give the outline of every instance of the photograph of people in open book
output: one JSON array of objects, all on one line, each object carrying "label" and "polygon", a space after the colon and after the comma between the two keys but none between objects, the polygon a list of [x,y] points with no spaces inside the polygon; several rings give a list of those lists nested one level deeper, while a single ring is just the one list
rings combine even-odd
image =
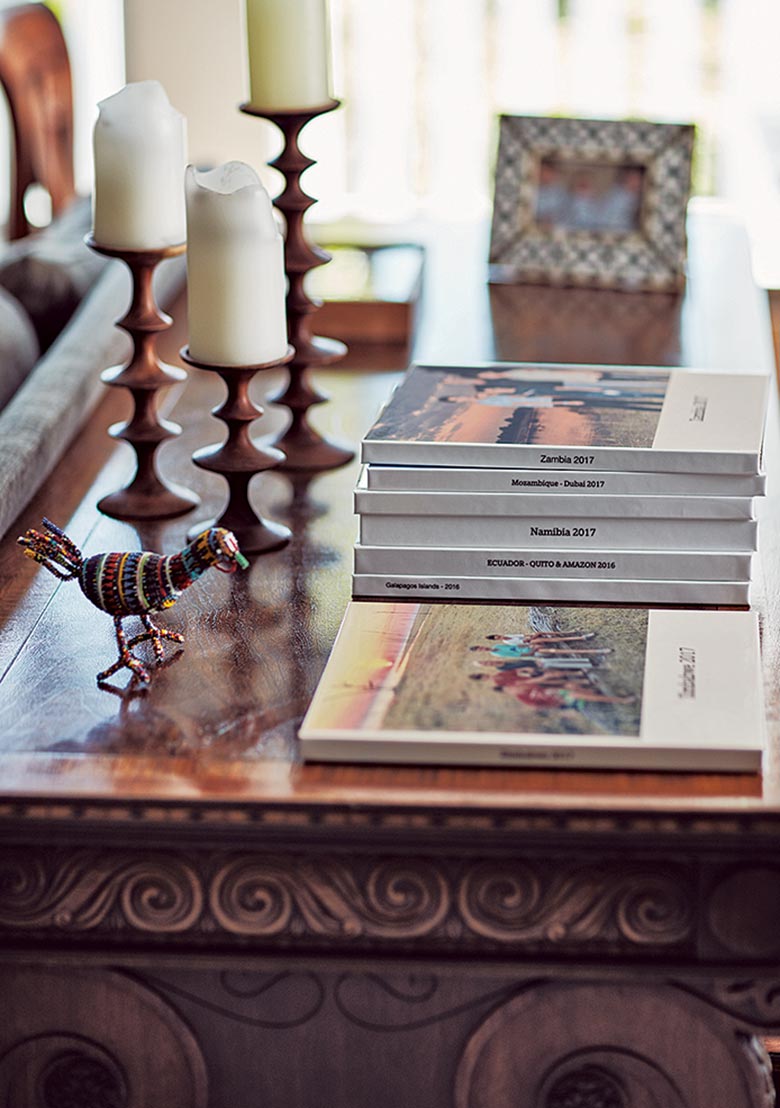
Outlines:
[{"label": "photograph of people in open book", "polygon": [[[318,706],[318,726],[373,731],[418,732],[462,732],[639,736],[648,618],[647,610],[530,607],[431,605],[387,605],[378,613],[364,606],[359,613],[373,622],[352,640],[356,656],[342,659],[341,679],[327,686],[327,702]],[[350,640],[342,643],[342,651],[350,652]]]}]

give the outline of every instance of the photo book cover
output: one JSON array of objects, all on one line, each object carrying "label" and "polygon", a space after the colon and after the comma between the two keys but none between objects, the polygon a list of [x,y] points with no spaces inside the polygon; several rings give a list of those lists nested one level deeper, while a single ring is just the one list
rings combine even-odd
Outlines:
[{"label": "photo book cover", "polygon": [[642,470],[649,472],[681,472],[758,473],[767,399],[767,378],[765,374],[730,373],[638,366],[601,366],[495,362],[473,366],[412,366],[363,440],[362,461],[369,463],[496,466],[511,465],[545,469]]},{"label": "photo book cover", "polygon": [[[317,757],[319,739],[345,740],[326,749],[326,756],[395,761],[541,761],[552,757],[576,764],[643,764],[665,768],[702,764],[715,751],[723,768],[755,767],[763,743],[757,628],[754,613],[647,609],[353,601],[300,734],[305,756]],[[674,755],[665,761],[659,750]]]}]

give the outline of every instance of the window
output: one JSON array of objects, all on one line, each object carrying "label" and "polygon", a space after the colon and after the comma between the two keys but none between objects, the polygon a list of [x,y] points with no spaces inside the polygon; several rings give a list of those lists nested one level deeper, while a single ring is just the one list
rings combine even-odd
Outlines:
[{"label": "window", "polygon": [[[718,190],[718,157],[725,91],[738,66],[726,44],[739,41],[743,59],[758,38],[775,43],[780,16],[769,0],[458,0],[331,0],[335,94],[345,102],[343,111],[313,122],[303,141],[318,163],[308,176],[312,194],[322,199],[316,217],[331,219],[346,215],[394,221],[433,211],[450,218],[486,211],[490,203],[490,180],[497,113],[644,117],[662,121],[694,121],[698,127],[697,159],[694,168],[694,192],[710,193]],[[767,57],[765,73],[775,72]]]}]

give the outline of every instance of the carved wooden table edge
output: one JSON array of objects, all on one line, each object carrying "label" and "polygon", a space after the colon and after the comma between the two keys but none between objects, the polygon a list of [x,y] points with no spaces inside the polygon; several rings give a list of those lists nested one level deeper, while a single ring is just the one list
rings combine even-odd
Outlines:
[{"label": "carved wooden table edge", "polygon": [[4,949],[140,949],[233,950],[286,954],[499,959],[508,957],[559,964],[574,959],[726,970],[773,966],[780,953],[780,870],[772,841],[750,847],[747,864],[744,840],[702,851],[662,839],[626,855],[625,837],[604,839],[595,853],[588,835],[549,835],[510,844],[468,836],[462,840],[428,838],[412,852],[407,837],[314,840],[272,839],[247,849],[225,841],[168,843],[158,835],[150,848],[147,827],[118,844],[93,834],[82,842],[48,841],[0,842],[0,941]]}]

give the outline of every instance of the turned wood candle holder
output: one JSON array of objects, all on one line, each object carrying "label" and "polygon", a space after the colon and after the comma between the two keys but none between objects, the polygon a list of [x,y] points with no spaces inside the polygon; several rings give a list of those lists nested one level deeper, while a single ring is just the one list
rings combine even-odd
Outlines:
[{"label": "turned wood candle holder", "polygon": [[109,434],[130,444],[136,453],[136,473],[126,487],[102,498],[97,505],[104,514],[122,520],[162,519],[175,517],[191,510],[199,504],[199,498],[183,487],[164,481],[157,470],[156,453],[161,443],[180,434],[182,429],[174,422],[160,418],[158,412],[159,391],[163,388],[187,380],[185,370],[159,362],[155,351],[157,335],[171,326],[172,319],[160,310],[155,299],[152,285],[154,270],[162,260],[182,254],[186,247],[184,243],[152,250],[129,250],[104,246],[88,235],[85,242],[91,249],[104,256],[120,259],[127,264],[132,276],[132,298],[129,312],[116,324],[129,334],[133,344],[133,352],[129,363],[108,368],[101,375],[105,384],[127,388],[133,399],[134,408],[131,419],[109,427]]},{"label": "turned wood candle holder", "polygon": [[308,242],[304,229],[304,213],[316,201],[300,187],[300,174],[316,162],[301,152],[298,141],[301,129],[313,119],[338,107],[339,100],[332,100],[318,107],[292,110],[264,110],[247,103],[240,106],[242,112],[269,120],[278,126],[284,135],[284,147],[279,156],[269,164],[280,171],[286,180],[284,190],[273,202],[285,219],[285,266],[288,282],[286,305],[289,340],[296,352],[289,366],[289,383],[284,391],[271,399],[289,408],[291,418],[288,428],[274,443],[286,454],[282,469],[313,472],[332,469],[345,464],[353,458],[354,450],[320,434],[308,423],[308,412],[311,407],[329,399],[314,387],[309,378],[309,370],[334,363],[345,355],[347,346],[335,340],[312,335],[310,318],[322,302],[309,298],[304,289],[304,278],[310,270],[331,260],[326,252]]},{"label": "turned wood candle holder", "polygon": [[258,554],[280,549],[291,539],[291,531],[284,525],[265,519],[256,512],[249,501],[249,483],[255,475],[280,465],[285,457],[276,447],[258,447],[250,438],[250,425],[264,413],[249,397],[250,384],[256,373],[289,364],[293,357],[292,347],[288,347],[287,353],[280,359],[261,364],[245,366],[207,363],[194,359],[187,346],[179,352],[186,363],[200,369],[218,374],[227,386],[227,396],[223,403],[212,410],[212,414],[226,424],[228,434],[225,442],[200,449],[193,456],[193,462],[202,469],[222,475],[226,479],[229,489],[228,504],[219,518],[195,525],[187,537],[192,538],[209,526],[223,527],[233,532],[244,554]]}]

